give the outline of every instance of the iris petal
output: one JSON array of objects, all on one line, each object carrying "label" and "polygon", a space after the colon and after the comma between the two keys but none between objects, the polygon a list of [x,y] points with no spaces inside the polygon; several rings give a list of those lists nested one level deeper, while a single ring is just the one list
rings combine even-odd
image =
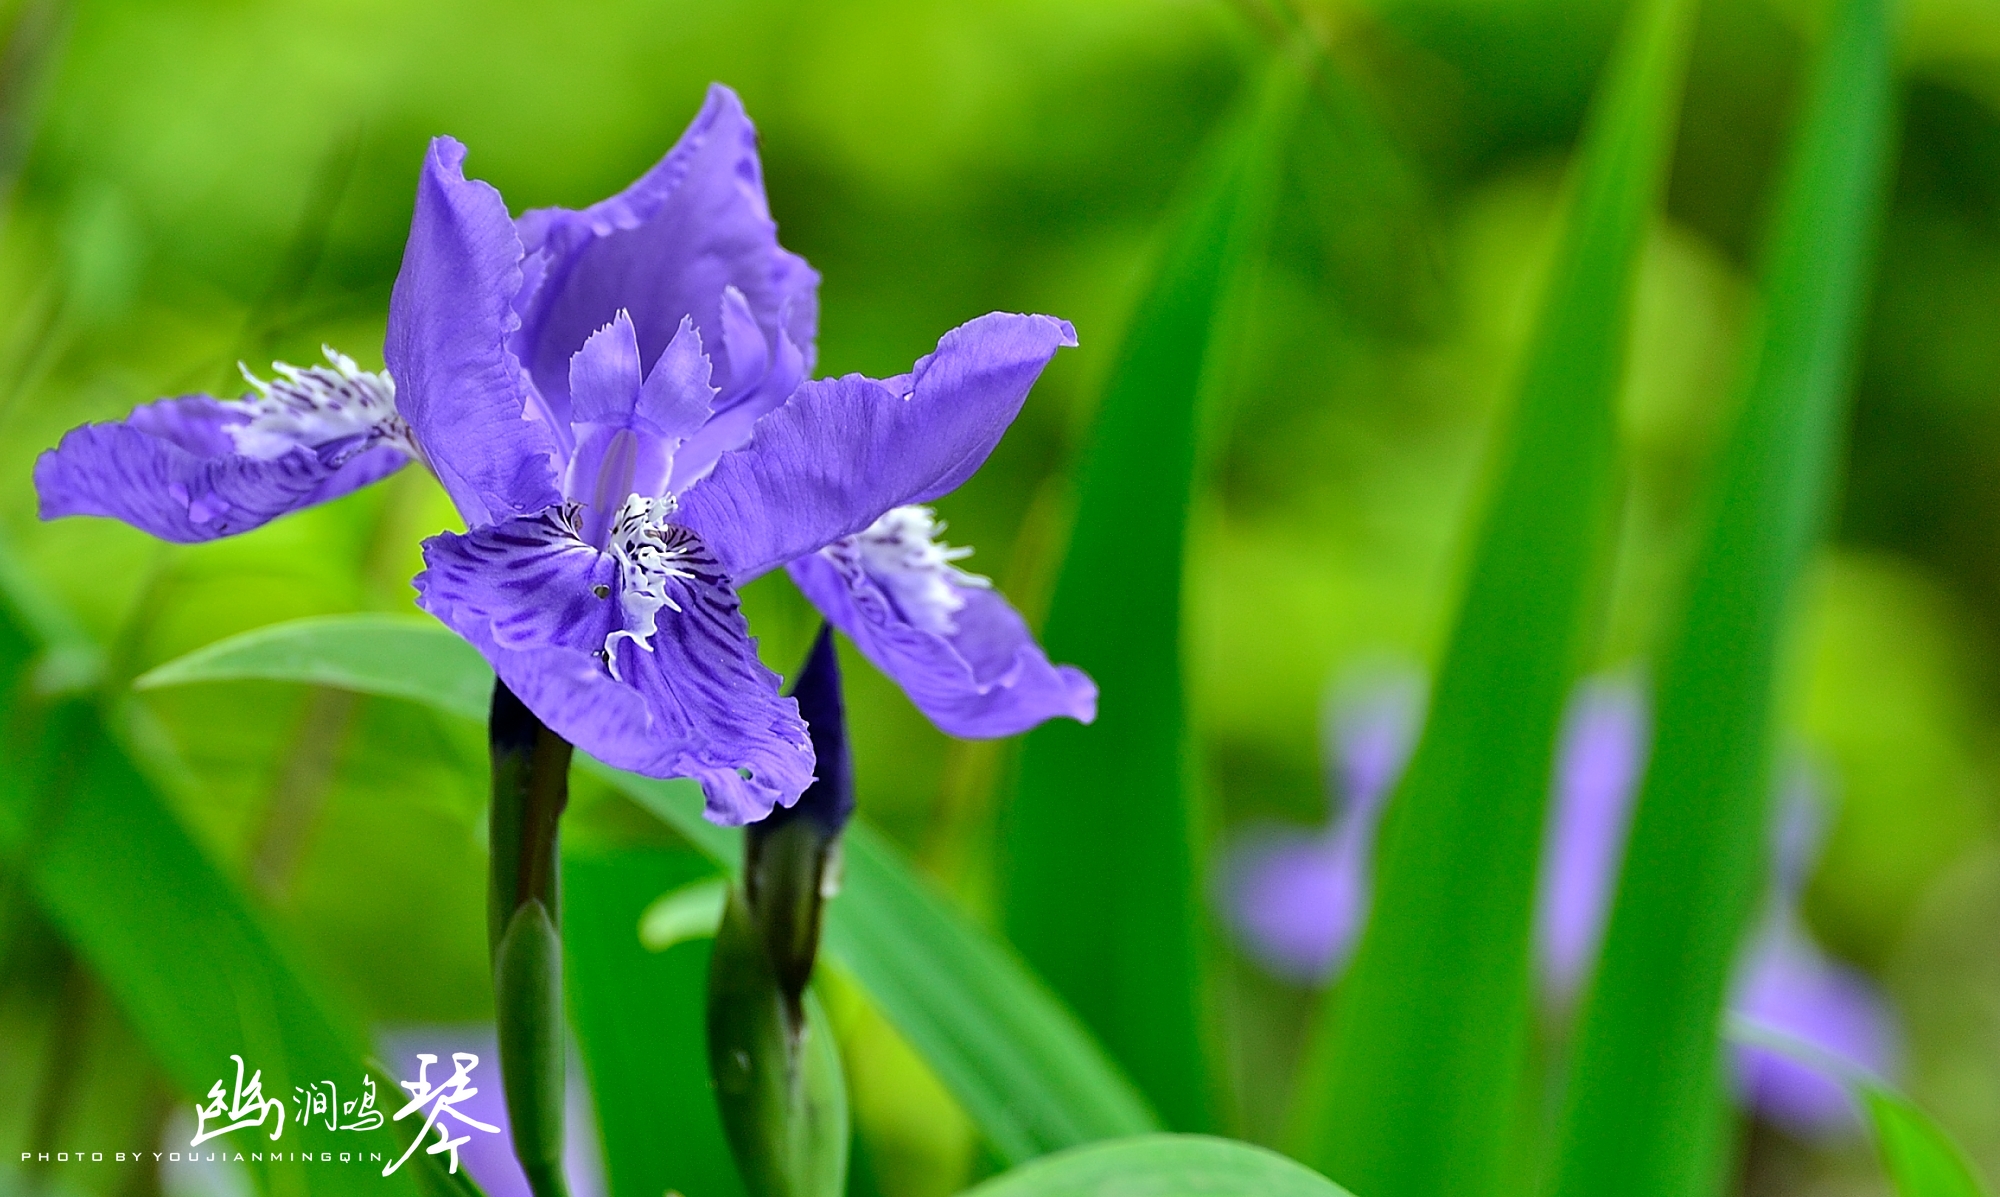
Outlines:
[{"label": "iris petal", "polygon": [[142,406],[121,422],[83,425],[67,433],[57,447],[40,455],[33,471],[43,519],[86,514],[115,518],[162,539],[188,544],[249,531],[285,514],[337,498],[397,471],[412,459],[401,446],[359,435],[329,443],[311,439],[286,440],[278,431],[259,430],[256,455],[243,453],[233,432],[252,428],[249,406],[195,394]]},{"label": "iris petal", "polygon": [[802,259],[780,248],[765,197],[755,131],[733,91],[713,85],[700,112],[665,158],[623,192],[581,211],[554,208],[529,211],[518,221],[522,241],[537,264],[539,284],[521,306],[523,324],[513,343],[559,419],[568,409],[567,355],[622,308],[631,312],[643,360],[651,361],[667,346],[682,318],[690,315],[717,359],[717,378],[735,380],[737,347],[724,337],[722,298],[727,287],[737,288],[766,343],[776,346],[784,335],[809,349],[815,332],[817,275]]},{"label": "iris petal", "polygon": [[863,656],[898,683],[922,712],[947,734],[974,740],[1019,734],[1051,718],[1065,716],[1087,723],[1095,718],[1097,689],[1089,677],[1073,667],[1052,665],[1017,612],[996,591],[968,586],[957,589],[963,605],[954,612],[952,630],[945,634],[919,627],[854,559],[829,549],[789,563],[788,574],[825,617],[852,640]]},{"label": "iris petal", "polygon": [[[391,298],[384,354],[398,387],[398,405],[439,478],[467,523],[475,527],[540,510],[559,501],[555,457],[567,449],[568,428],[539,417],[525,375],[506,342],[519,322],[512,305],[522,283],[522,249],[501,197],[489,184],[463,178],[464,146],[443,136],[432,142],[419,183],[409,240]],[[580,334],[569,349],[584,343]]]},{"label": "iris petal", "polygon": [[867,527],[892,507],[928,501],[957,487],[980,467],[1018,412],[1031,386],[1058,348],[1077,344],[1072,326],[1052,317],[993,313],[946,333],[935,352],[918,361],[910,374],[878,382],[859,375],[805,383],[781,406],[758,421],[747,446],[721,455],[710,474],[682,495],[679,521],[700,533],[739,584]]},{"label": "iris petal", "polygon": [[687,576],[670,582],[675,607],[662,610],[647,645],[619,639],[616,678],[598,654],[624,622],[617,560],[579,541],[563,512],[553,510],[463,534],[444,533],[424,542],[426,569],[416,579],[421,605],[479,649],[507,685],[552,730],[607,764],[655,777],[693,777],[704,785],[709,819],[733,826],[795,801],[812,779],[813,758],[809,737],[793,701],[778,694],[779,679],[759,663],[735,594],[704,548],[681,558]]}]

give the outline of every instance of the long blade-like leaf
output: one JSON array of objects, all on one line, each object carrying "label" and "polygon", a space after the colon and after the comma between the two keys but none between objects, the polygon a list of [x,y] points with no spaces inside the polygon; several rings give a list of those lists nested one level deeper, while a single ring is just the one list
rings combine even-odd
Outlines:
[{"label": "long blade-like leaf", "polygon": [[1083,666],[1101,686],[1099,716],[1091,726],[1056,720],[1029,734],[1006,824],[1005,907],[1008,936],[1090,1025],[1176,1128],[1203,1129],[1211,1122],[1203,1027],[1196,819],[1181,671],[1182,553],[1197,457],[1201,395],[1234,262],[1258,255],[1278,166],[1304,86],[1297,62],[1276,60],[1255,106],[1234,129],[1173,230],[1157,275],[1143,298],[1100,405],[1093,442],[1082,467],[1070,544],[1054,590],[1044,638],[1051,656]]},{"label": "long blade-like leaf", "polygon": [[261,628],[219,641],[151,670],[134,684],[141,689],[220,679],[299,681],[422,702],[482,723],[490,711],[493,675],[476,649],[459,637],[441,633],[437,622],[426,617],[364,614],[311,617]]},{"label": "long blade-like leaf", "polygon": [[1686,609],[1663,654],[1657,701],[1657,741],[1642,789],[1597,978],[1581,1019],[1555,1190],[1562,1197],[1592,1197],[1610,1191],[1646,1197],[1700,1193],[1715,1184],[1719,1092],[1718,1031],[1730,969],[1756,892],[1763,854],[1773,677],[1783,622],[1828,498],[1891,138],[1891,50],[1884,0],[1841,0],[1794,146],[1768,249],[1764,320],[1745,375],[1744,403],[1721,463],[1710,526],[1694,566]]},{"label": "long blade-like leaf", "polygon": [[[1084,1142],[1148,1132],[1158,1126],[1143,1100],[1076,1020],[1011,953],[978,930],[914,874],[910,864],[859,820],[847,832],[842,895],[828,907],[825,947],[830,958],[849,971],[886,1017],[922,1054],[1004,1159],[1014,1162]],[[462,697],[491,686],[491,671],[480,656],[442,626],[386,616],[356,616],[335,620],[307,618],[220,641],[145,675],[140,686],[243,679],[310,682],[423,701],[446,712],[482,719],[485,712]],[[585,760],[582,765],[617,787],[727,869],[741,862],[740,830],[717,827],[701,817],[701,794],[691,783],[648,780]],[[394,653],[369,643],[378,631],[393,637]]]},{"label": "long blade-like leaf", "polygon": [[[41,696],[51,660],[89,655],[86,645],[50,641],[22,575],[0,560],[0,716],[5,724],[0,779],[0,859],[113,997],[167,1076],[190,1102],[235,1079],[233,1053],[261,1072],[262,1094],[289,1107],[294,1088],[329,1080],[357,1092],[368,1067],[366,1036],[296,969],[239,887],[214,866],[167,807],[89,692]],[[320,1152],[401,1155],[413,1125],[407,1122],[369,1133],[339,1133],[267,1113],[264,1124],[206,1141],[204,1152],[263,1153],[269,1192],[321,1194],[477,1193],[462,1176],[447,1178],[437,1158],[419,1154],[386,1180],[380,1164],[300,1164]],[[399,1104],[391,1081],[382,1083],[378,1103]]]},{"label": "long blade-like leaf", "polygon": [[1298,1114],[1303,1157],[1370,1197],[1479,1197],[1498,1185],[1514,1115],[1524,1048],[1531,906],[1557,720],[1582,656],[1615,502],[1616,412],[1639,251],[1667,171],[1691,22],[1693,0],[1643,0],[1630,20],[1589,123],[1573,185],[1570,215],[1520,378],[1518,401],[1438,682],[1432,718],[1384,827],[1373,913],[1351,970],[1326,1012]]},{"label": "long blade-like leaf", "polygon": [[657,1197],[667,1191],[726,1197],[740,1197],[744,1190],[726,1142],[708,1077],[704,1029],[706,945],[688,945],[664,954],[647,950],[636,935],[640,912],[664,890],[712,872],[712,863],[692,850],[678,847],[595,851],[566,848],[563,862],[564,944],[570,1016],[583,1055],[603,1143],[610,1197]]},{"label": "long blade-like leaf", "polygon": [[1816,1070],[1845,1086],[1865,1113],[1875,1137],[1878,1152],[1899,1197],[1986,1197],[1986,1190],[1960,1146],[1914,1102],[1887,1083],[1782,1031],[1739,1017],[1730,1018],[1729,1033],[1737,1042],[1775,1051]]},{"label": "long blade-like leaf", "polygon": [[1171,1197],[1350,1197],[1339,1185],[1274,1152],[1237,1141],[1194,1135],[1149,1135],[1071,1149],[1013,1170],[970,1190],[964,1197]]}]

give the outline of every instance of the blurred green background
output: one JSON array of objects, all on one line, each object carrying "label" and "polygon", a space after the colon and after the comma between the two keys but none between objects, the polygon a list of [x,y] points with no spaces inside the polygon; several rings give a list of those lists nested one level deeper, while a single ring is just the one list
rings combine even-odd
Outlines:
[{"label": "blurred green background", "polygon": [[[130,676],[230,633],[304,614],[410,609],[419,538],[456,522],[440,490],[419,472],[230,542],[173,548],[106,521],[36,522],[29,469],[66,428],[168,393],[240,393],[236,362],[315,361],[322,341],[375,366],[424,140],[447,131],[471,146],[467,167],[520,207],[586,204],[621,187],[664,152],[715,79],[737,88],[761,130],[767,182],[783,240],[823,272],[820,373],[899,373],[950,326],[992,308],[1050,312],[1075,321],[1083,347],[1058,357],[990,465],[939,506],[956,542],[1035,619],[1061,554],[1072,466],[1180,180],[1274,45],[1260,0],[586,4],[20,0],[0,7],[0,530]],[[1361,103],[1336,117],[1309,109],[1291,150],[1268,257],[1239,295],[1188,546],[1186,647],[1211,841],[1248,821],[1325,819],[1320,712],[1342,671],[1391,658],[1430,663],[1445,630],[1482,464],[1551,242],[1561,173],[1624,5],[1609,0],[1319,0],[1304,11]],[[1787,668],[1785,734],[1826,765],[1838,805],[1806,911],[1821,941],[1883,982],[1907,1027],[1907,1085],[1995,1176],[2000,1169],[2000,385],[2000,2],[1907,0],[1901,158],[1885,227],[1835,540],[1817,566]],[[477,730],[404,703],[245,683],[150,692],[142,705],[181,765],[177,811],[215,858],[262,896],[307,968],[372,1026],[465,1023],[491,1016],[483,930],[484,746]],[[1668,207],[1646,250],[1623,413],[1630,475],[1601,665],[1639,667],[1670,609],[1745,326],[1771,175],[1823,14],[1817,0],[1715,0],[1702,13]],[[66,1127],[153,1135],[173,1095],[111,1005],[19,901],[8,901],[0,971],[0,1144],[30,1141],[49,1077],[63,1075]],[[862,810],[989,922],[1011,747],[949,742],[858,657],[848,672]],[[882,1023],[853,1000],[838,1003],[862,1143],[888,1197],[949,1193],[989,1166],[965,1121]],[[1313,997],[1228,954],[1211,1012],[1227,1066],[1226,1128],[1274,1142]],[[1757,1138],[1742,1185],[1757,1193],[1879,1192],[1865,1147]],[[774,575],[745,596],[767,663],[789,674],[815,628],[806,606]],[[580,781],[569,837],[584,850],[657,840],[657,826]],[[147,1173],[62,1182],[146,1192]]]}]

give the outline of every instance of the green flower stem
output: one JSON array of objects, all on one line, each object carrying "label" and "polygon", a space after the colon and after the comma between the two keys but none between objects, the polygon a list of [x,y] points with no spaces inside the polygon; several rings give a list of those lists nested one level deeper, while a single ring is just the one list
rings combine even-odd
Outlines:
[{"label": "green flower stem", "polygon": [[558,824],[566,802],[572,746],[541,723],[502,682],[495,680],[489,725],[493,783],[490,817],[489,937],[492,954],[501,1073],[516,1156],[536,1197],[568,1197],[562,1171],[565,1043],[561,978]]},{"label": "green flower stem", "polygon": [[821,932],[825,900],[838,888],[840,836],[854,804],[838,666],[829,629],[823,627],[792,692],[810,729],[815,752],[815,781],[793,806],[779,808],[745,829],[743,880],[731,886],[710,959],[707,1014],[709,1062],[726,1134],[750,1197],[836,1197],[844,1190],[848,1141],[848,1109],[839,1058],[827,1021],[808,991]]},{"label": "green flower stem", "polygon": [[707,1013],[709,1061],[723,1126],[750,1197],[835,1197],[844,1190],[849,1132],[845,1084],[828,1020],[809,991],[783,986],[760,929],[765,921],[741,886],[732,886],[710,958]]}]

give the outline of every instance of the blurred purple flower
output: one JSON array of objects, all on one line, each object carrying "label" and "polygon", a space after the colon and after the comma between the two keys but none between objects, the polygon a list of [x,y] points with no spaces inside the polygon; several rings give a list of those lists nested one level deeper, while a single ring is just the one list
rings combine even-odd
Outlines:
[{"label": "blurred purple flower", "polygon": [[1070,324],[1050,317],[991,313],[952,330],[905,375],[812,380],[818,274],[779,244],[764,196],[755,132],[734,93],[719,85],[668,156],[623,192],[581,211],[542,208],[513,219],[495,188],[463,176],[464,146],[441,136],[427,152],[404,260],[391,298],[383,375],[331,354],[332,368],[290,369],[245,404],[194,396],[144,406],[122,423],[80,427],[36,463],[43,515],[107,514],[174,541],[225,536],[344,493],[419,458],[437,475],[470,529],[426,540],[419,603],[481,650],[503,682],[551,729],[605,762],[651,776],[698,778],[713,821],[742,824],[795,801],[813,777],[813,751],[795,704],[758,660],[736,588],[782,565],[821,611],[948,733],[970,737],[1011,735],[1052,717],[1094,718],[1096,687],[1081,671],[1050,664],[1018,615],[982,578],[963,572],[926,503],[957,488],[985,461],[1056,349],[1077,344]]},{"label": "blurred purple flower", "polygon": [[[1222,897],[1226,914],[1247,952],[1277,976],[1322,984],[1343,969],[1365,916],[1375,824],[1406,759],[1422,712],[1406,695],[1420,690],[1400,680],[1369,693],[1348,694],[1336,704],[1335,728],[1374,727],[1375,736],[1336,734],[1329,738],[1336,788],[1347,800],[1339,817],[1323,833],[1254,829],[1225,857]],[[1538,967],[1546,1000],[1556,1010],[1568,1009],[1597,953],[1650,734],[1643,696],[1630,681],[1595,679],[1580,685],[1566,717],[1558,756],[1535,931]],[[1864,975],[1827,957],[1812,941],[1797,913],[1798,896],[1817,852],[1820,802],[1811,774],[1799,767],[1787,775],[1773,831],[1774,876],[1767,908],[1742,957],[1731,1003],[1734,1012],[1801,1039],[1878,1075],[1893,1075],[1899,1054],[1897,1026],[1885,1002]],[[1794,1061],[1757,1047],[1737,1046],[1734,1057],[1740,1092],[1760,1114],[1797,1133],[1816,1135],[1845,1130],[1855,1122],[1851,1102],[1839,1084]]]},{"label": "blurred purple flower", "polygon": [[1556,766],[1555,807],[1544,843],[1536,936],[1542,982],[1554,1004],[1567,1007],[1595,956],[1629,823],[1633,793],[1643,770],[1648,721],[1639,687],[1612,679],[1592,679],[1580,685],[1566,714]]},{"label": "blurred purple flower", "polygon": [[1299,982],[1318,982],[1343,969],[1366,914],[1373,843],[1382,805],[1406,763],[1422,718],[1425,695],[1422,678],[1415,670],[1396,670],[1381,677],[1342,686],[1329,707],[1326,731],[1330,791],[1342,802],[1327,831],[1309,834],[1269,827],[1257,828],[1229,853],[1222,872],[1223,906],[1246,947],[1273,973]]},{"label": "blurred purple flower", "polygon": [[[429,1078],[434,1085],[451,1074],[454,1053],[470,1053],[478,1058],[471,1081],[475,1094],[454,1103],[456,1110],[477,1121],[500,1128],[498,1135],[458,1126],[452,1127],[452,1138],[467,1137],[458,1148],[458,1160],[487,1197],[531,1197],[529,1185],[514,1152],[502,1084],[496,1033],[490,1025],[394,1029],[380,1035],[384,1063],[399,1082],[418,1077],[418,1054],[431,1054],[440,1062],[431,1066]],[[564,1172],[572,1197],[606,1197],[595,1117],[580,1067],[572,1059],[565,1094],[565,1117],[570,1130],[564,1145]],[[380,1095],[379,1104],[387,1107],[384,1117],[392,1117],[409,1100],[410,1092],[399,1089]]]}]

